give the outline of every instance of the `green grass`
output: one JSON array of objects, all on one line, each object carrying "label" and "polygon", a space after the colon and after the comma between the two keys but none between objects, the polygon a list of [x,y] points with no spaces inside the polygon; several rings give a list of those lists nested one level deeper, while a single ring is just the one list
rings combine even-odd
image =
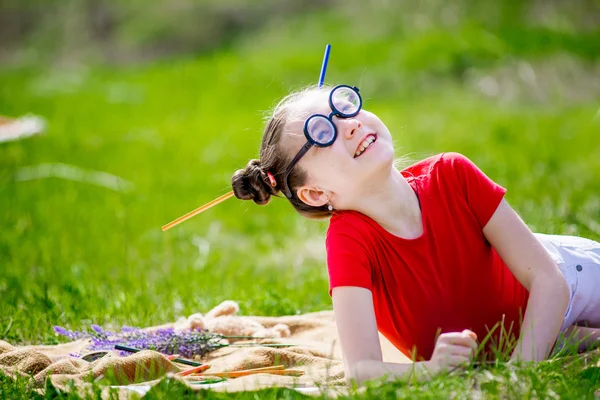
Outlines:
[{"label": "green grass", "polygon": [[[399,156],[407,154],[414,160],[443,151],[458,151],[468,156],[490,176],[508,189],[507,199],[535,232],[582,235],[600,241],[600,203],[598,179],[600,175],[598,56],[599,29],[586,27],[584,2],[568,9],[553,3],[539,18],[525,7],[458,2],[447,11],[442,1],[431,1],[418,6],[396,5],[389,10],[352,3],[346,9],[334,8],[286,20],[270,20],[259,31],[213,53],[124,68],[96,66],[31,66],[18,69],[0,69],[0,112],[14,116],[32,112],[48,119],[47,135],[0,146],[0,338],[13,343],[57,343],[53,324],[79,330],[95,323],[108,326],[160,324],[194,312],[204,312],[225,299],[238,300],[243,314],[286,315],[330,308],[323,241],[327,223],[304,220],[281,198],[264,207],[232,199],[163,234],[159,226],[229,190],[230,175],[258,155],[264,112],[289,90],[316,82],[324,44],[333,43],[327,82],[357,84],[365,98],[365,107],[379,115],[395,137]],[[422,385],[388,384],[375,386],[361,396],[435,397],[468,396],[477,387],[490,397],[586,397],[600,386],[599,373],[576,365],[564,371],[549,363],[515,370],[498,368],[487,372],[472,371],[460,376],[443,376]],[[46,163],[61,163],[116,175],[133,184],[131,191],[115,191],[93,185],[57,178],[17,181],[24,168]],[[8,397],[29,396],[24,387],[3,382],[0,388]],[[263,392],[266,397],[299,397],[292,391]],[[174,388],[157,388],[150,397],[168,393]]]}]

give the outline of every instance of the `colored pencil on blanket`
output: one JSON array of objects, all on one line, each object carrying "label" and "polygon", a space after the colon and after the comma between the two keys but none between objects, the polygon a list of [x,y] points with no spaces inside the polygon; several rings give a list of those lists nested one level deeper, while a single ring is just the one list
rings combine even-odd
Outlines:
[{"label": "colored pencil on blanket", "polygon": [[304,375],[304,371],[298,370],[267,370],[265,371],[240,371],[218,372],[213,372],[215,373],[207,372],[195,375],[198,376],[210,376],[230,378],[234,378],[251,375],[262,373],[278,375],[295,376],[300,376]]},{"label": "colored pencil on blanket", "polygon": [[[179,358],[174,358],[172,359],[168,356],[167,356],[171,361],[187,365],[198,367],[204,365],[204,364],[197,362],[185,359]],[[119,345],[118,344],[114,346],[116,350],[126,351],[134,353],[141,351],[141,349],[139,349],[127,346]]]},{"label": "colored pencil on blanket", "polygon": [[[263,372],[280,370],[284,370],[286,366],[282,365],[277,365],[273,366],[270,366],[250,369],[233,371],[228,371],[214,372],[214,374],[224,374],[233,373],[246,372],[244,373],[252,372],[256,373]],[[201,374],[197,374],[195,375],[200,376],[209,375],[214,376],[213,373],[207,372],[205,373]]]},{"label": "colored pencil on blanket", "polygon": [[200,366],[199,366],[183,371],[176,373],[175,375],[181,376],[185,376],[196,373],[202,372],[210,368],[210,365],[204,364]]},{"label": "colored pencil on blanket", "polygon": [[300,376],[304,374],[304,371],[298,370],[286,370],[284,365],[273,366],[265,367],[243,370],[232,371],[214,372],[207,372],[195,375],[200,376],[207,376],[226,377],[233,378],[255,374],[262,373],[274,374],[279,375],[283,375]]},{"label": "colored pencil on blanket", "polygon": [[290,369],[289,370],[285,370],[277,371],[279,370],[267,371],[263,372],[265,373],[277,375],[294,376],[300,376],[304,375],[305,372],[301,370],[294,370]]},{"label": "colored pencil on blanket", "polygon": [[224,347],[248,347],[259,346],[266,347],[289,347],[298,346],[295,344],[283,344],[263,343],[238,343],[234,344],[223,344],[219,346]]},{"label": "colored pencil on blanket", "polygon": [[[232,373],[247,372],[245,373],[252,372],[262,372],[280,370],[284,370],[286,366],[282,365],[273,365],[275,366],[271,366],[255,368],[247,369],[243,370],[227,371],[214,372],[214,374],[223,374]],[[203,374],[196,374],[199,375],[213,375],[209,372],[207,372]]]},{"label": "colored pencil on blanket", "polygon": [[223,382],[227,380],[225,378],[221,378],[217,377],[215,378],[211,378],[200,381],[188,381],[187,384],[198,385],[213,384]]},{"label": "colored pencil on blanket", "polygon": [[253,372],[258,371],[267,371],[280,370],[284,370],[286,366],[282,365],[275,365],[273,366],[262,367],[249,369],[243,370],[239,370],[242,371],[248,372],[251,371]]}]

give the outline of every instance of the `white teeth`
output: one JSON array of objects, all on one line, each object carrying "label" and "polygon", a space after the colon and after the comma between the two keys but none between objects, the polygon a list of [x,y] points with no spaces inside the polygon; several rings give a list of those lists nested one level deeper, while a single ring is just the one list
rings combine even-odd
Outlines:
[{"label": "white teeth", "polygon": [[362,154],[376,139],[374,136],[370,136],[364,140],[360,145],[357,151],[354,156],[355,158]]}]

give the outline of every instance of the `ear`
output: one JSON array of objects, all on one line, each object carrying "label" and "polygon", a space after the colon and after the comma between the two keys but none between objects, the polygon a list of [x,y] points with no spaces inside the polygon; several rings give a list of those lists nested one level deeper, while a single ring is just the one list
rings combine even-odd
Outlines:
[{"label": "ear", "polygon": [[297,195],[300,200],[306,204],[311,206],[318,207],[325,205],[329,200],[330,195],[328,193],[313,187],[303,186],[297,189]]}]

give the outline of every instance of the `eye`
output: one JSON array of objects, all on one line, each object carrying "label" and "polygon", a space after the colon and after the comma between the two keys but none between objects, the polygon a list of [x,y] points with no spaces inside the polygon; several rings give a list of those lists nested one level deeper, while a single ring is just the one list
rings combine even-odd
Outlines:
[{"label": "eye", "polygon": [[338,110],[340,112],[344,114],[349,114],[355,112],[357,108],[356,105],[350,102],[346,101],[345,101],[339,105]]},{"label": "eye", "polygon": [[325,130],[322,130],[318,132],[317,136],[317,140],[322,143],[326,141],[328,138],[330,134],[329,131]]}]

